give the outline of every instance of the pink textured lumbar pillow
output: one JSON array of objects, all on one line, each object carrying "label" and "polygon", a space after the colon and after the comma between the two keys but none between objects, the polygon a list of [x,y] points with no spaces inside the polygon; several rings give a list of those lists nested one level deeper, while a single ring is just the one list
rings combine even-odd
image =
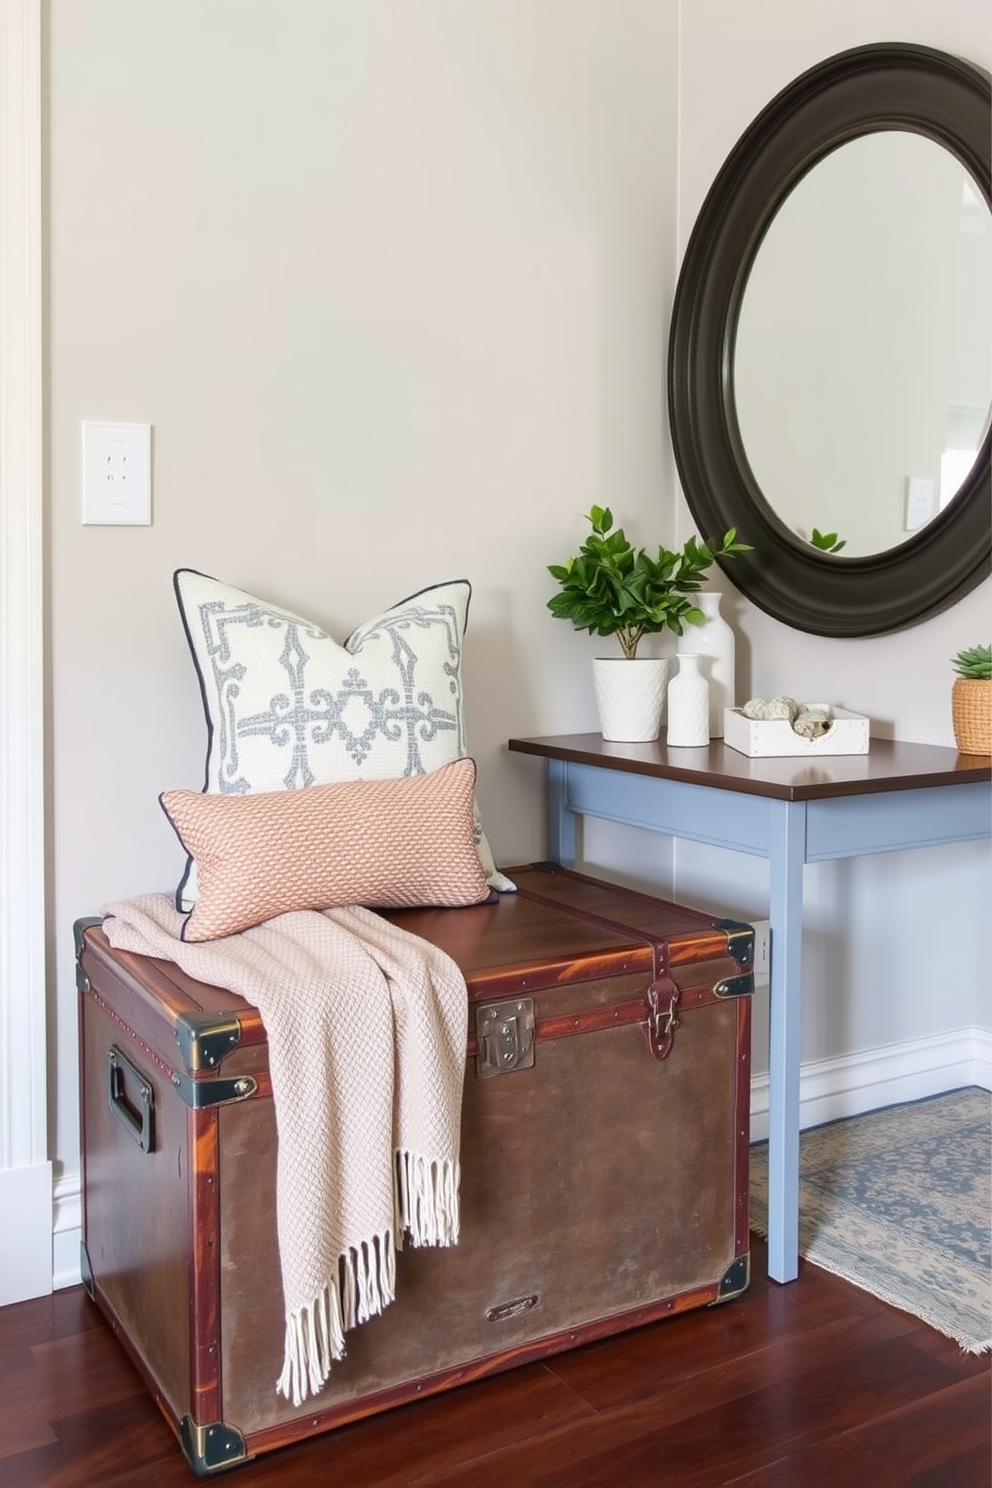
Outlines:
[{"label": "pink textured lumbar pillow", "polygon": [[357,780],[246,795],[225,795],[180,789],[163,792],[159,800],[183,846],[196,863],[199,895],[182,929],[183,941],[200,942],[239,932],[285,912],[359,905],[375,908],[466,905],[485,901],[491,894],[475,843],[474,824],[475,763],[464,757],[427,774],[379,780]]}]

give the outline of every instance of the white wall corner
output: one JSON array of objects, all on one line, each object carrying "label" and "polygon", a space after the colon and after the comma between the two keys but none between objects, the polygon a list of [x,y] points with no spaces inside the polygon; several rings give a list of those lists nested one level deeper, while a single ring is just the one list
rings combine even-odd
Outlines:
[{"label": "white wall corner", "polygon": [[[992,1090],[992,1034],[983,1029],[969,1028],[933,1037],[863,1051],[840,1058],[802,1065],[800,1073],[800,1124],[803,1129],[890,1105],[922,1099],[948,1091],[974,1085]],[[765,1140],[768,1135],[768,1075],[754,1077],[751,1087],[751,1141]]]},{"label": "white wall corner", "polygon": [[0,1227],[0,1304],[52,1291],[52,1174],[48,1159],[45,953],[42,464],[41,133],[40,0],[4,0],[0,8],[0,825],[0,1213],[18,1218]]}]

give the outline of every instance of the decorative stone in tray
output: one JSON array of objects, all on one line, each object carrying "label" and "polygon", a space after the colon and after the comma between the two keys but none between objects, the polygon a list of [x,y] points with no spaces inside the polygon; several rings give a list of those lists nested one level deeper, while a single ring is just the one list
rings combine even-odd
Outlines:
[{"label": "decorative stone in tray", "polygon": [[724,709],[724,740],[727,745],[751,757],[855,755],[869,753],[869,717],[821,702],[801,704],[790,698],[777,698],[771,700],[753,699],[740,708]]}]

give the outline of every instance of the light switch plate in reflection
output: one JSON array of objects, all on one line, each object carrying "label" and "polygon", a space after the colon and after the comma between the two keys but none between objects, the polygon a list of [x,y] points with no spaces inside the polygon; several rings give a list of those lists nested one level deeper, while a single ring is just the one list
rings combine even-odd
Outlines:
[{"label": "light switch plate in reflection", "polygon": [[151,426],[147,424],[82,421],[82,521],[84,525],[151,525]]},{"label": "light switch plate in reflection", "polygon": [[935,500],[936,490],[934,480],[928,477],[912,476],[907,478],[906,508],[904,530],[913,531],[927,524],[935,515]]}]

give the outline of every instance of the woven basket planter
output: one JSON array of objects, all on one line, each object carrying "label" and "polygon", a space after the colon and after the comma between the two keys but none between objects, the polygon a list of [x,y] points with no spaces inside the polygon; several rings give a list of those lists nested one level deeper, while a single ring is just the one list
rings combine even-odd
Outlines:
[{"label": "woven basket planter", "polygon": [[960,752],[982,755],[992,755],[992,679],[979,679],[959,677],[954,682],[952,689],[952,721],[955,740]]}]

